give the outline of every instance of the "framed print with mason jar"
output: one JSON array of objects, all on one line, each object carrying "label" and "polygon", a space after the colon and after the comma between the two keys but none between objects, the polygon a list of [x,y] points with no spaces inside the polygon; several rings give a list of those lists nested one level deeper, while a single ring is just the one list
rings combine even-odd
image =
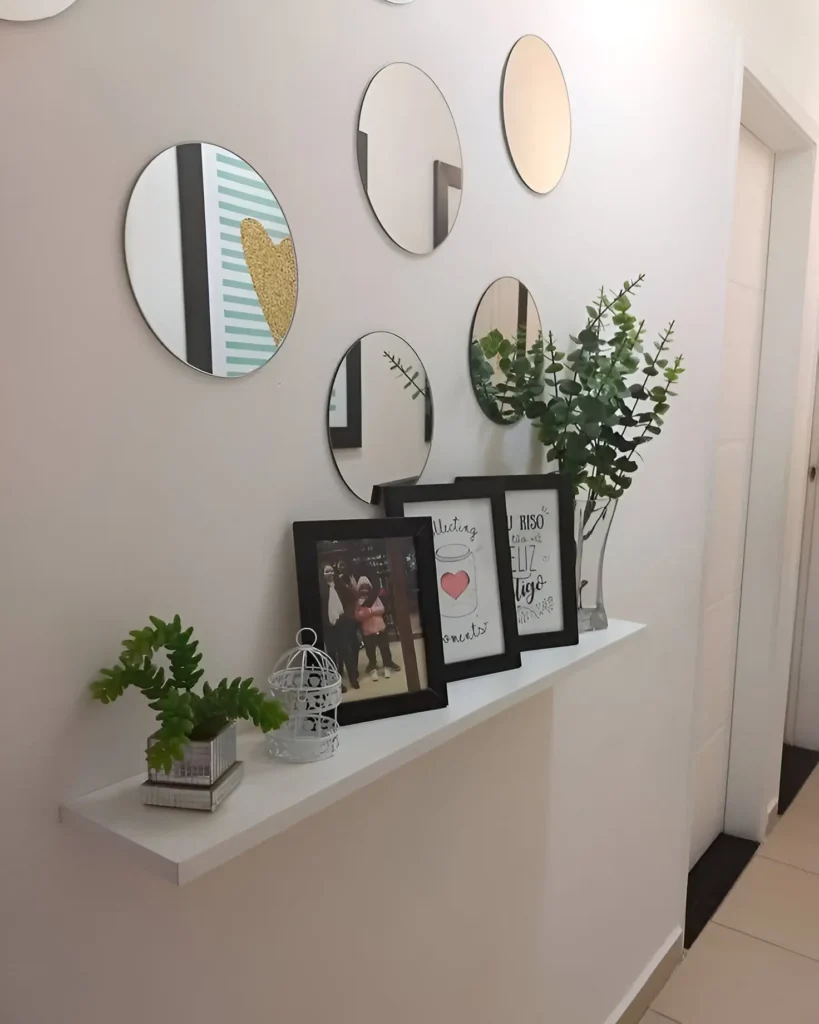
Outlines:
[{"label": "framed print with mason jar", "polygon": [[503,494],[505,499],[516,620],[521,649],[527,650],[574,645],[578,643],[578,626],[575,581],[575,548],[573,518],[573,495],[570,481],[558,474],[462,478],[463,482],[480,483],[487,489]]},{"label": "framed print with mason jar", "polygon": [[521,665],[515,610],[510,551],[507,536],[506,509],[502,490],[480,479],[445,485],[386,486],[383,490],[384,507],[388,517],[428,517],[432,520],[445,675],[447,682],[516,668]]}]

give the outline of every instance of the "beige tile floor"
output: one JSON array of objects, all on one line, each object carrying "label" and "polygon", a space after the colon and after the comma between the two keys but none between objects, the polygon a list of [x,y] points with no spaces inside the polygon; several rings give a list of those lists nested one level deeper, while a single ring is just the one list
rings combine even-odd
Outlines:
[{"label": "beige tile floor", "polygon": [[643,1024],[810,1024],[819,1024],[819,772],[818,768],[761,848],[643,1020]]}]

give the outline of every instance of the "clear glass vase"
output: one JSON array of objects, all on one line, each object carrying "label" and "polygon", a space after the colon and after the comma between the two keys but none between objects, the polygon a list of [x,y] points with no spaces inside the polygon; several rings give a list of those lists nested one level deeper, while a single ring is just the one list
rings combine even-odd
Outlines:
[{"label": "clear glass vase", "polygon": [[579,632],[584,632],[607,629],[608,619],[604,601],[603,582],[604,559],[610,530],[617,506],[617,499],[596,497],[583,492],[575,498],[576,576]]}]

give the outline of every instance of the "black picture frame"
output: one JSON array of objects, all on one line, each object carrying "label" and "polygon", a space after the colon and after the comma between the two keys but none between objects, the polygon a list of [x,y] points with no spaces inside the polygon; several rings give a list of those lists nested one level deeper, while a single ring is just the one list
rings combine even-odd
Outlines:
[{"label": "black picture frame", "polygon": [[[350,449],[362,447],[362,388],[361,365],[361,343],[358,339],[347,351],[338,365],[334,376],[328,401],[328,436],[331,449]],[[332,389],[342,365],[346,366],[347,423],[345,427],[329,427],[329,404],[332,399]]]},{"label": "black picture frame", "polygon": [[[447,682],[514,669],[521,666],[521,648],[518,637],[512,577],[511,559],[506,522],[506,510],[504,492],[493,485],[487,485],[481,477],[474,480],[459,480],[451,484],[383,487],[383,507],[388,518],[405,516],[405,506],[414,502],[444,502],[466,499],[488,499],[491,505],[492,517],[492,534],[497,572],[497,582],[500,601],[500,624],[504,642],[504,652],[443,665]],[[436,572],[436,595],[437,599],[437,576]]]},{"label": "black picture frame", "polygon": [[511,491],[534,491],[553,490],[557,492],[559,518],[558,531],[561,567],[561,590],[563,617],[563,629],[540,633],[519,635],[521,650],[534,650],[577,645],[579,640],[576,587],[576,549],[574,533],[574,497],[571,481],[557,473],[552,474],[473,477],[458,477],[458,481],[483,481],[487,487],[495,489],[504,495]]},{"label": "black picture frame", "polygon": [[325,645],[324,626],[320,594],[318,544],[324,541],[349,541],[396,538],[413,540],[419,595],[419,615],[424,641],[427,687],[393,695],[343,702],[338,709],[339,724],[346,725],[442,708],[448,706],[448,700],[441,628],[432,523],[429,518],[405,518],[294,522],[293,527],[301,625],[315,630],[320,647]]}]

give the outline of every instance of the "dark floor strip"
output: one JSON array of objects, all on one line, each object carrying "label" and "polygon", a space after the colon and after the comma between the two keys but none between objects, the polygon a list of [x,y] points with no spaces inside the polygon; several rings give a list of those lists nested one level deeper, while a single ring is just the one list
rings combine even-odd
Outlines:
[{"label": "dark floor strip", "polygon": [[685,937],[684,944],[689,949],[710,920],[753,856],[760,844],[721,833],[689,872],[687,896]]},{"label": "dark floor strip", "polygon": [[784,744],[783,750],[779,800],[779,815],[784,814],[795,798],[813,771],[819,764],[819,752]]}]

